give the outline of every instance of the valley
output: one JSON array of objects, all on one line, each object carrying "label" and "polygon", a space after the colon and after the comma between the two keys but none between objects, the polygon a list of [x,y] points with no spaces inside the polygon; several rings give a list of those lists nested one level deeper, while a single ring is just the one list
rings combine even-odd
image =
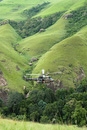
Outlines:
[{"label": "valley", "polygon": [[[0,121],[2,126],[0,124],[0,129],[11,129],[13,126],[6,127],[10,121],[14,124],[14,128],[18,128],[20,123],[20,130],[24,126],[23,128],[27,130],[29,126],[28,122],[17,122],[8,120],[8,119],[30,121],[43,123],[47,123],[56,124],[54,123],[63,124],[71,124],[76,125],[81,127],[87,125],[87,118],[86,120],[87,112],[87,59],[87,0],[52,0],[26,0],[28,1],[22,0],[1,0],[0,3],[0,113],[1,117]],[[45,74],[42,76],[49,74],[53,80],[53,84],[38,84],[33,81],[27,81],[24,79],[24,75],[26,78],[26,74],[33,74],[27,76],[30,78],[37,78],[43,68],[45,70]],[[75,126],[47,125],[43,125],[47,129],[58,129],[63,130],[72,129],[81,130]],[[44,128],[42,123],[40,127],[38,123],[30,126],[30,130],[31,129],[38,127],[38,129]],[[6,126],[3,126],[3,121],[5,121]],[[1,118],[9,118],[4,120]],[[82,128],[84,130],[87,128]]]}]

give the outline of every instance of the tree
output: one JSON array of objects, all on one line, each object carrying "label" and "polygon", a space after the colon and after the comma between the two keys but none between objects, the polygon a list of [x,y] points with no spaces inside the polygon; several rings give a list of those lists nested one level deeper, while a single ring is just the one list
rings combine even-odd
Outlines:
[{"label": "tree", "polygon": [[39,121],[39,113],[36,111],[30,114],[30,120],[33,121]]},{"label": "tree", "polygon": [[55,96],[53,91],[49,88],[47,88],[46,90],[45,88],[44,94],[45,92],[45,96],[44,101],[47,103],[53,103],[55,100]]},{"label": "tree", "polygon": [[7,102],[7,106],[9,110],[10,113],[14,113],[18,114],[19,113],[20,105],[21,102],[24,98],[23,94],[16,92],[13,92],[9,93],[9,94]]},{"label": "tree", "polygon": [[77,89],[78,92],[87,92],[87,79],[83,79],[80,84],[78,88]]},{"label": "tree", "polygon": [[60,99],[65,100],[65,99],[68,94],[68,90],[63,88],[62,89],[58,89],[55,94],[56,100],[58,101]]},{"label": "tree", "polygon": [[41,116],[47,104],[47,103],[42,100],[41,99],[38,103],[40,116]]},{"label": "tree", "polygon": [[73,122],[79,126],[87,125],[86,124],[86,120],[87,112],[84,107],[83,109],[81,105],[77,105],[74,112],[72,116],[72,119],[75,121]]},{"label": "tree", "polygon": [[43,112],[43,116],[47,116],[48,118],[48,120],[53,121],[53,119],[57,120],[57,122],[62,122],[62,119],[61,114],[59,109],[59,105],[58,102],[53,102],[55,103],[50,103],[46,105],[45,110]]},{"label": "tree", "polygon": [[73,111],[75,110],[76,101],[77,100],[73,99],[71,100],[65,104],[64,108],[63,109],[63,118],[64,122],[68,123],[67,124],[72,122],[72,117],[71,119]]},{"label": "tree", "polygon": [[41,116],[40,122],[43,123],[49,123],[50,121],[47,116]]},{"label": "tree", "polygon": [[3,105],[3,101],[0,97],[0,107],[4,106]]}]

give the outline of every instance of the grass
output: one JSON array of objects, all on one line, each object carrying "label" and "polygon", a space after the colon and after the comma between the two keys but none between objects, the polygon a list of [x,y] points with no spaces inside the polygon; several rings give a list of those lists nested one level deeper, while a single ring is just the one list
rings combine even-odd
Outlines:
[{"label": "grass", "polygon": [[38,5],[36,4],[42,3],[45,1],[43,0],[44,1],[37,0],[33,1],[35,0],[30,1],[32,0],[27,0],[25,3],[25,0],[19,0],[21,1],[15,0],[16,1],[10,0],[5,0],[1,2],[0,3],[0,13],[1,11],[0,15],[0,19],[10,19],[14,20],[14,19],[18,20],[22,20],[26,18],[27,17],[24,17],[20,14],[24,11],[22,10],[28,9],[32,7]]},{"label": "grass", "polygon": [[42,11],[37,15],[35,16],[43,16],[43,17],[47,15],[52,14],[56,12],[63,11],[70,12],[70,11],[75,9],[83,5],[84,5],[85,0],[81,1],[83,0],[77,0],[79,1],[75,0],[71,1],[73,0],[66,0],[68,1],[62,0],[53,0],[55,1],[49,0],[51,3],[49,7],[49,8],[46,9]]},{"label": "grass", "polygon": [[[62,82],[63,86],[68,87],[75,87],[76,83],[78,85],[77,81],[81,75],[81,74],[80,70],[82,66],[86,76],[87,74],[86,68],[87,64],[86,60],[87,54],[87,50],[86,45],[87,45],[86,41],[87,39],[85,35],[86,35],[87,31],[86,32],[87,26],[75,35],[66,39],[65,38],[66,34],[67,35],[66,25],[68,25],[68,20],[65,20],[62,16],[54,25],[46,29],[46,31],[42,33],[38,33],[30,37],[24,39],[19,42],[18,51],[22,52],[22,53],[30,56],[31,57],[35,56],[38,57],[38,56],[41,57],[37,64],[36,65],[35,70],[34,68],[33,73],[41,73],[39,72],[43,69],[45,69],[46,72],[59,72],[63,70],[64,68],[64,73],[63,77],[62,75],[53,76],[54,79],[60,79]],[[81,6],[83,6],[86,1],[84,0],[83,1],[79,0],[78,1],[76,0],[73,1],[67,0],[67,2],[63,0],[59,1],[55,0],[54,2],[51,1],[52,6],[51,6],[44,11],[40,12],[37,16],[43,16],[48,15],[47,12],[50,14],[55,12],[52,11],[62,11],[66,10],[66,13],[68,13],[72,10],[76,9]],[[29,47],[29,52],[28,50]],[[80,34],[81,32],[81,36]],[[83,38],[84,36],[84,40]],[[85,54],[85,58],[84,56]]]},{"label": "grass", "polygon": [[[59,80],[63,81],[63,85],[67,87],[75,87],[75,81],[78,77],[80,73],[79,70],[82,67],[85,72],[87,76],[87,72],[86,68],[87,64],[86,60],[87,52],[87,47],[86,49],[87,44],[86,42],[87,40],[86,35],[87,31],[87,27],[84,28],[79,32],[75,35],[64,40],[65,37],[67,33],[66,26],[67,24],[68,26],[68,20],[65,20],[62,16],[55,24],[48,28],[47,28],[45,32],[35,34],[35,35],[22,39],[20,37],[10,25],[5,25],[1,27],[0,28],[0,67],[3,72],[5,78],[7,79],[8,85],[7,87],[17,89],[18,91],[22,91],[23,86],[26,85],[28,86],[28,82],[27,84],[22,78],[24,69],[25,70],[30,68],[27,66],[27,62],[28,64],[30,58],[34,56],[40,58],[40,59],[36,65],[35,69],[34,69],[33,73],[39,73],[43,67],[46,71],[55,72],[62,71],[64,67],[64,75],[62,76],[57,76],[52,78],[57,79],[61,79]],[[0,3],[0,19],[5,19],[22,20],[26,17],[22,17],[21,14],[25,9],[28,9],[32,7],[42,3],[46,1],[42,0],[44,1],[38,0],[27,0],[25,3],[25,0],[18,1],[18,0],[13,1],[11,0],[5,0],[1,2]],[[35,16],[44,16],[60,11],[65,11],[66,9],[66,13],[71,11],[79,7],[84,5],[85,0],[72,0],[74,1],[69,0],[65,1],[65,0],[50,0],[47,2],[52,2],[48,6]],[[22,53],[20,54],[16,52],[12,46],[12,44],[14,45],[19,42],[19,46],[17,46],[17,50]],[[17,65],[20,69],[20,71],[17,71]],[[1,61],[5,60],[5,62]]]},{"label": "grass", "polygon": [[[38,5],[38,4],[42,4],[43,3],[48,1],[45,0],[27,0],[25,3],[25,0],[19,0],[21,1],[17,0],[13,1],[14,0],[2,0],[4,1],[0,2],[0,19],[7,19],[16,20],[20,21],[18,20],[22,20],[26,19],[25,15],[24,17],[21,15],[22,13],[25,9],[29,9]],[[41,12],[36,15],[37,16],[43,16],[43,17],[47,15],[55,13],[55,12],[69,10],[69,9],[71,10],[80,6],[85,2],[85,0],[81,1],[83,0],[72,0],[74,1],[70,0],[66,0],[68,1],[62,0],[47,0],[49,1],[47,2],[51,2],[49,6],[48,4],[47,8],[44,8]]]},{"label": "grass", "polygon": [[75,83],[77,83],[73,81],[76,79],[78,79],[78,77],[81,73],[80,72],[80,68],[82,67],[87,77],[87,68],[86,70],[87,63],[86,59],[87,55],[87,26],[86,26],[82,29],[76,34],[71,37],[68,38],[55,45],[46,53],[41,57],[37,64],[35,69],[34,69],[33,73],[39,73],[41,69],[45,69],[46,72],[59,72],[63,70],[63,75],[61,76],[53,77],[59,79],[62,81],[63,81],[63,85],[66,87],[75,87]]},{"label": "grass", "polygon": [[22,122],[16,121],[15,121],[4,119],[0,119],[0,130],[86,130],[86,128],[79,128],[75,126],[70,126],[72,125],[69,126],[65,125],[61,125],[55,124],[57,125],[46,124],[42,124],[30,122],[26,122],[20,121]]},{"label": "grass", "polygon": [[[64,37],[66,32],[65,27],[65,26],[67,23],[68,22],[63,19],[59,19],[61,20],[57,21],[57,23],[50,27],[44,32],[42,33],[38,33],[35,35],[24,39],[19,42],[20,45],[19,45],[17,49],[19,49],[17,50],[23,53],[32,56],[30,57],[35,56],[40,56],[49,50],[50,48]],[[28,49],[29,47],[29,51],[27,51]]]},{"label": "grass", "polygon": [[[28,85],[22,78],[23,74],[23,70],[29,67],[26,65],[27,61],[24,57],[17,53],[12,46],[12,44],[14,44],[21,39],[20,37],[15,31],[9,24],[6,25],[4,25],[0,27],[0,68],[2,71],[4,76],[7,81],[8,85],[5,87],[8,87],[12,89],[19,90],[17,91],[22,91],[24,85]],[[17,67],[16,69],[17,65],[20,69],[20,71],[17,71]],[[3,61],[4,59],[4,63]]]}]

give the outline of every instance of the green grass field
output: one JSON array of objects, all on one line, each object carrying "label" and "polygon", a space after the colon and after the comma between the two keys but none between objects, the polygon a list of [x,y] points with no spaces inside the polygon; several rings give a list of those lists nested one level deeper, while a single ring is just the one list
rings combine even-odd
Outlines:
[{"label": "green grass field", "polygon": [[[74,87],[73,79],[78,78],[79,73],[80,74],[79,70],[80,72],[80,67],[82,67],[85,72],[86,76],[87,74],[87,70],[86,68],[87,64],[86,60],[87,54],[87,26],[85,27],[80,31],[76,34],[71,37],[70,37],[55,45],[46,53],[43,55],[37,64],[36,68],[34,69],[33,73],[39,73],[41,69],[45,69],[46,72],[60,72],[64,67],[64,71],[62,76],[63,77],[59,76],[56,78],[61,79],[62,82],[63,80],[63,85],[67,87]],[[71,64],[71,68],[70,66]]]},{"label": "green grass field", "polygon": [[64,125],[59,125],[55,124],[57,125],[47,124],[42,124],[30,122],[26,122],[20,121],[22,122],[15,121],[4,119],[0,119],[0,130],[86,130],[86,128],[79,128],[75,126],[71,126],[70,124],[70,126]]},{"label": "green grass field", "polygon": [[25,9],[29,9],[36,6],[37,4],[41,4],[45,2],[50,2],[50,5],[46,8],[44,9],[38,14],[35,16],[44,16],[55,13],[56,12],[62,11],[66,10],[66,11],[70,9],[70,10],[76,8],[80,6],[82,6],[82,4],[83,4],[85,0],[81,1],[83,0],[72,0],[74,1],[70,0],[66,0],[68,1],[62,0],[47,0],[49,1],[45,0],[27,0],[25,3],[25,0],[19,0],[21,1],[17,0],[14,1],[10,0],[2,0],[4,1],[0,2],[0,19],[6,19],[19,20],[23,20],[27,18],[25,16],[24,18],[21,14]]},{"label": "green grass field", "polygon": [[[52,26],[48,28],[45,32],[41,33],[37,33],[37,34],[30,37],[24,39],[19,42],[20,45],[19,45],[17,49],[23,53],[28,54],[26,55],[36,56],[40,55],[40,56],[49,50],[50,48],[64,37],[66,32],[65,27],[65,26],[67,23],[68,22],[63,19],[61,19],[58,21]],[[27,52],[28,48],[30,48],[29,52],[28,50]]]},{"label": "green grass field", "polygon": [[[25,68],[29,66],[26,65],[27,61],[24,57],[17,53],[12,46],[12,44],[14,44],[21,39],[20,37],[15,31],[9,24],[6,25],[4,25],[0,27],[0,68],[3,73],[4,76],[7,81],[8,85],[7,87],[11,88],[16,89],[19,91],[21,91],[24,85],[27,85],[27,83],[22,79],[23,73],[22,73],[24,69],[27,69]],[[18,72],[16,67],[17,65],[20,69]]]},{"label": "green grass field", "polygon": [[[31,57],[39,57],[39,60],[40,59],[36,65],[36,66],[33,71],[33,73],[40,73],[41,69],[45,69],[46,73],[47,71],[52,72],[56,72],[61,71],[64,67],[64,75],[62,76],[53,76],[54,79],[60,79],[65,87],[75,87],[75,83],[74,80],[79,79],[80,73],[80,68],[82,67],[85,72],[85,75],[87,75],[87,71],[86,68],[87,64],[86,60],[87,52],[87,47],[86,49],[87,44],[86,42],[87,40],[86,35],[87,31],[87,27],[84,28],[79,32],[75,35],[66,39],[65,38],[65,37],[67,33],[66,27],[68,24],[68,20],[64,19],[64,17],[62,16],[55,24],[48,28],[47,28],[45,32],[35,34],[35,35],[22,39],[10,25],[5,25],[0,27],[0,68],[3,72],[4,76],[8,83],[7,87],[16,89],[19,91],[21,91],[24,85],[29,85],[22,79],[23,75],[23,71],[29,69],[28,63]],[[25,0],[18,1],[18,0],[13,1],[11,0],[5,0],[1,2],[0,3],[0,18],[3,19],[9,19],[18,20],[25,19],[25,17],[21,16],[21,13],[25,10],[42,3],[47,1],[35,0],[32,1],[28,0],[25,3]],[[66,11],[63,15],[77,8],[84,5],[87,0],[72,0],[66,0],[68,1],[62,0],[49,0],[51,3],[44,9],[35,16],[33,17],[40,16],[44,16],[60,11]],[[17,50],[22,53],[20,54],[16,52],[12,46],[12,44],[16,44],[19,43],[19,46],[17,46]],[[18,72],[17,69],[17,65],[20,69]],[[5,60],[5,62],[1,61]]]}]

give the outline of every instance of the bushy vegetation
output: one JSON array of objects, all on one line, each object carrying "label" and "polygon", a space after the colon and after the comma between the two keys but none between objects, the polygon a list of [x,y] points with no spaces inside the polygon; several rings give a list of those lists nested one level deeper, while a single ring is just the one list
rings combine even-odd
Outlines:
[{"label": "bushy vegetation", "polygon": [[22,15],[24,15],[28,17],[31,17],[35,15],[41,11],[43,9],[49,4],[51,3],[49,2],[45,2],[42,4],[38,4],[37,6],[33,7],[30,9],[29,10],[27,9],[23,11]]},{"label": "bushy vegetation", "polygon": [[55,94],[51,89],[45,87],[40,88],[40,86],[39,85],[39,89],[36,89],[28,93],[29,94],[28,98],[24,98],[23,94],[15,92],[13,92],[9,93],[7,104],[6,106],[0,106],[2,108],[1,110],[2,116],[7,116],[8,118],[20,120],[27,120],[44,123],[56,123],[75,124],[79,126],[87,125],[87,118],[86,120],[87,114],[87,90],[85,91],[84,89],[84,92],[81,88],[87,87],[87,81],[85,78],[81,83],[79,87],[75,90],[72,88],[68,89],[68,90],[63,88],[61,89],[56,90]]},{"label": "bushy vegetation", "polygon": [[[38,32],[46,31],[45,30],[45,29],[54,24],[61,16],[64,12],[59,12],[45,17],[44,18],[40,17],[33,18],[29,18],[25,21],[21,21],[19,22],[8,20],[9,24],[17,31],[19,35],[23,38],[30,36]],[[3,24],[3,22],[0,23]]]},{"label": "bushy vegetation", "polygon": [[69,36],[70,36],[76,33],[77,32],[83,27],[87,25],[87,3],[86,5],[79,8],[75,10],[70,12],[72,15],[72,17],[70,18],[68,18],[69,23],[66,27],[66,28],[68,35]]}]

